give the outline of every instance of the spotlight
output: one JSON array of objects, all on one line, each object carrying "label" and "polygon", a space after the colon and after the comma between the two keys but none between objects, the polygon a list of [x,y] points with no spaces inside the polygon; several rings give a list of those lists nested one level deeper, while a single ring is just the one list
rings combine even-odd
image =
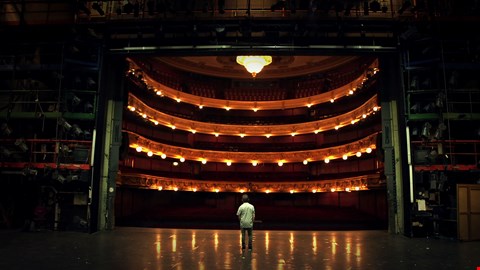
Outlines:
[{"label": "spotlight", "polygon": [[93,105],[90,102],[86,101],[84,105],[84,112],[87,113],[93,113],[94,107],[93,109]]},{"label": "spotlight", "polygon": [[435,139],[439,140],[443,138],[443,133],[446,129],[447,127],[442,121],[438,126],[435,132],[434,137]]},{"label": "spotlight", "polygon": [[23,138],[20,138],[16,140],[14,144],[23,152],[24,152],[28,151],[28,147],[25,142]]},{"label": "spotlight", "polygon": [[58,125],[63,127],[63,128],[68,131],[72,128],[72,124],[71,126],[64,118],[59,118],[58,121]]},{"label": "spotlight", "polygon": [[72,134],[76,137],[80,137],[83,133],[83,132],[77,124],[74,124],[72,127]]},{"label": "spotlight", "polygon": [[435,106],[438,108],[442,109],[444,107],[444,103],[445,95],[444,93],[439,93],[436,98],[435,102]]},{"label": "spotlight", "polygon": [[11,151],[6,148],[2,146],[1,148],[0,146],[0,154],[3,156],[8,158],[12,153],[11,152]]},{"label": "spotlight", "polygon": [[429,122],[426,122],[423,126],[421,133],[421,136],[426,139],[429,139],[430,137],[430,130],[432,126]]},{"label": "spotlight", "polygon": [[2,135],[8,136],[12,133],[12,129],[9,127],[7,123],[2,123],[0,127],[0,128]]}]

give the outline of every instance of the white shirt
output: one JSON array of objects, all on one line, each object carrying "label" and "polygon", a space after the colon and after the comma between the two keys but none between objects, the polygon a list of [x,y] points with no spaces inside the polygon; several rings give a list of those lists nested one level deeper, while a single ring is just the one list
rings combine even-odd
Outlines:
[{"label": "white shirt", "polygon": [[245,202],[238,208],[237,215],[240,220],[240,227],[243,228],[253,228],[253,221],[255,214],[255,210],[253,205],[247,202]]}]

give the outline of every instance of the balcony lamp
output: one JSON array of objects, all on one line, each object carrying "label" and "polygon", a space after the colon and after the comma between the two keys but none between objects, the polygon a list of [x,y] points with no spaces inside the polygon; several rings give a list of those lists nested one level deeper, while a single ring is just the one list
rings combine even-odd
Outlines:
[{"label": "balcony lamp", "polygon": [[252,77],[256,77],[257,74],[266,66],[272,63],[272,57],[270,56],[237,56],[236,59],[237,63],[245,67],[246,68],[248,72],[252,74]]}]

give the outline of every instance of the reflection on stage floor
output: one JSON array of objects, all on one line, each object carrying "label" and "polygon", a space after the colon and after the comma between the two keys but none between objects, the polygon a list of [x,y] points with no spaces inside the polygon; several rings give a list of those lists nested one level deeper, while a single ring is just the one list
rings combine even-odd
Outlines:
[{"label": "reflection on stage floor", "polygon": [[402,236],[389,234],[385,231],[298,231],[254,230],[253,249],[242,256],[240,230],[179,229],[136,228],[120,227],[112,231],[107,231],[90,234],[75,232],[57,232],[45,231],[24,233],[0,231],[0,269],[28,269],[34,267],[38,269],[229,269],[257,269],[261,270],[280,269],[469,269],[476,270],[480,265],[480,242],[461,242],[451,239],[409,238]]}]

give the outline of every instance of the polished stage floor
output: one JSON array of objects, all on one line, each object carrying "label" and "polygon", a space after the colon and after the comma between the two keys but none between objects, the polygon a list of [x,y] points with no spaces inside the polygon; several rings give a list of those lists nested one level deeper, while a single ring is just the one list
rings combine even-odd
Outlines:
[{"label": "polished stage floor", "polygon": [[62,269],[66,270],[89,269],[177,269],[181,270],[202,269],[208,270],[219,269],[257,269],[261,270],[300,269],[459,269],[480,270],[480,242],[460,242],[452,239],[410,238],[398,235],[390,235],[385,231],[282,231],[254,230],[253,250],[242,256],[239,230],[168,229],[119,227],[114,230],[92,234],[76,232],[60,232],[44,231],[34,232],[0,231],[0,270],[25,269]]}]

